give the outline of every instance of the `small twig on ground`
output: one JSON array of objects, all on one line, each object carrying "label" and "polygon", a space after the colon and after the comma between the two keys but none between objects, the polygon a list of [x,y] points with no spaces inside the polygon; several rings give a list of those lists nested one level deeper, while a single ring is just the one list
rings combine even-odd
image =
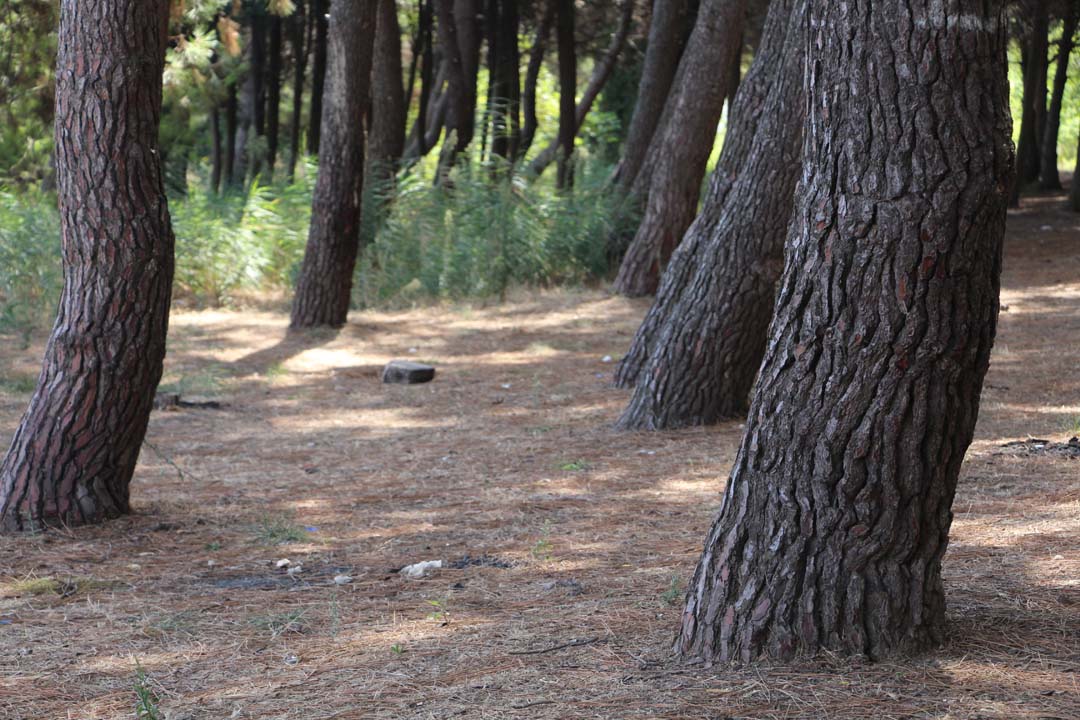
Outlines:
[{"label": "small twig on ground", "polygon": [[525,709],[536,706],[556,704],[556,701],[550,700],[542,700],[524,704],[514,705],[509,706],[513,709]]},{"label": "small twig on ground", "polygon": [[508,653],[511,655],[524,655],[541,654],[571,647],[582,646],[596,642],[599,639],[596,637],[588,637],[590,638],[575,639],[565,643],[537,650],[511,651]]},{"label": "small twig on ground", "polygon": [[[178,476],[181,481],[187,481],[187,476],[185,473],[169,456],[148,440],[144,439],[144,444],[148,447],[163,461],[173,468],[177,472]],[[193,476],[193,479],[198,479]]]}]

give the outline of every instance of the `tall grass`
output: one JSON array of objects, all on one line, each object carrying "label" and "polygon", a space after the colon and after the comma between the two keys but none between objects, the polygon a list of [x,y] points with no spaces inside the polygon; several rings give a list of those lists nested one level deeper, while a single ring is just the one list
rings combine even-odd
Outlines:
[{"label": "tall grass", "polygon": [[[573,194],[558,194],[547,177],[535,182],[493,177],[490,167],[475,165],[456,169],[450,188],[435,187],[427,166],[403,174],[391,185],[369,189],[364,234],[366,244],[358,264],[353,302],[360,307],[408,304],[447,298],[500,297],[513,285],[547,286],[583,283],[607,273],[606,240],[624,215],[604,185],[611,168],[584,162]],[[293,184],[255,185],[242,192],[216,194],[193,172],[187,196],[169,201],[176,241],[175,298],[190,306],[229,306],[249,292],[291,290],[303,253],[309,226],[314,167],[308,167]],[[0,192],[0,331],[41,327],[50,321],[62,284],[59,242],[59,222],[55,196],[35,191]]]}]

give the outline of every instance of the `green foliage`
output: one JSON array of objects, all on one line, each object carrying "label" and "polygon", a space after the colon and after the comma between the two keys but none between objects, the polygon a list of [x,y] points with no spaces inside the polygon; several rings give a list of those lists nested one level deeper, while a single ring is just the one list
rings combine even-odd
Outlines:
[{"label": "green foliage", "polygon": [[265,517],[261,519],[255,533],[257,541],[269,545],[278,545],[304,541],[307,537],[303,527],[295,524],[285,517],[279,516],[275,517]]},{"label": "green foliage", "polygon": [[30,189],[24,193],[0,192],[0,332],[24,331],[45,325],[50,321],[62,286],[59,233],[59,217],[53,195]]},{"label": "green foliage", "polygon": [[134,683],[134,691],[136,698],[135,715],[138,720],[159,720],[161,716],[158,706],[158,699],[150,685],[149,678],[140,664],[136,663],[136,673]]},{"label": "green foliage", "polygon": [[52,131],[56,45],[57,3],[52,0],[4,0],[0,5],[0,183],[23,186],[41,181],[49,175],[53,144]]}]

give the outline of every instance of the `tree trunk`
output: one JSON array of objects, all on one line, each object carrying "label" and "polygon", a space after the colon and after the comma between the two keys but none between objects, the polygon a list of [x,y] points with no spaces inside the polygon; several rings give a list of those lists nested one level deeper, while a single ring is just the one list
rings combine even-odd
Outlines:
[{"label": "tree trunk", "polygon": [[1032,28],[1025,44],[1025,55],[1021,121],[1016,156],[1017,170],[1010,200],[1012,206],[1018,206],[1021,192],[1026,184],[1036,179],[1039,171],[1040,153],[1039,137],[1042,131],[1039,120],[1045,116],[1048,15],[1046,0],[1031,0]]},{"label": "tree trunk", "polygon": [[623,148],[622,156],[614,176],[614,181],[626,191],[630,188],[640,168],[658,125],[672,86],[694,18],[694,10],[692,0],[669,0],[665,2],[654,2],[646,52],[634,110]]},{"label": "tree trunk", "polygon": [[[803,94],[806,0],[773,0],[765,33],[780,35],[780,42],[768,36],[755,62],[771,75],[766,103],[753,117],[753,142],[738,171],[737,180],[722,192],[711,192],[701,214],[678,249],[657,298],[634,342],[645,345],[636,359],[631,352],[621,365],[620,375],[634,375],[638,382],[633,396],[618,425],[625,429],[660,429],[711,423],[721,418],[745,414],[751,386],[763,355],[772,312],[775,286],[783,267],[783,248],[792,211],[795,185],[800,173],[805,100]],[[649,361],[631,371],[628,363]],[[673,286],[667,275],[682,282]]]},{"label": "tree trunk", "polygon": [[305,44],[306,6],[304,2],[298,2],[289,26],[289,35],[294,65],[292,109],[290,127],[290,151],[287,170],[288,181],[292,182],[295,176],[295,170],[301,151],[301,135],[303,108],[303,95],[307,61],[307,48]]},{"label": "tree trunk", "polygon": [[227,86],[227,92],[225,116],[225,143],[226,147],[224,163],[225,183],[227,189],[236,186],[236,176],[238,133],[238,102],[237,87],[235,81],[230,81]]},{"label": "tree trunk", "polygon": [[521,137],[521,108],[520,52],[518,47],[519,17],[517,0],[491,0],[497,11],[496,28],[492,34],[494,41],[494,51],[492,75],[492,98],[494,122],[493,127],[492,154],[509,164],[517,155]]},{"label": "tree trunk", "polygon": [[[420,94],[418,100],[418,110],[412,133],[404,155],[409,160],[425,156],[431,147],[426,141],[426,132],[430,103],[435,88],[433,69],[434,65],[433,18],[432,0],[421,0],[419,6],[418,33],[422,58],[420,68]],[[411,92],[406,100],[411,103]]]},{"label": "tree trunk", "polygon": [[742,443],[720,508],[689,590],[676,649],[685,659],[747,663],[764,656],[784,660],[824,651],[880,658],[933,646],[944,639],[945,601],[940,573],[960,465],[973,433],[996,323],[1007,192],[1012,171],[1003,4],[969,0],[888,0],[860,5],[812,0],[806,77],[809,115],[800,189],[768,345]]},{"label": "tree trunk", "polygon": [[282,67],[283,19],[275,14],[268,19],[269,31],[269,55],[267,85],[266,131],[267,139],[267,166],[265,174],[268,181],[272,181],[279,148],[280,110]]},{"label": "tree trunk", "polygon": [[[257,7],[253,5],[250,11],[251,43],[249,58],[249,81],[245,86],[247,94],[245,100],[256,138],[266,138],[267,63],[267,37],[269,24],[264,7]],[[244,148],[248,165],[247,169],[253,179],[260,174],[263,160],[247,141]]]},{"label": "tree trunk", "polygon": [[395,0],[377,0],[378,10],[372,78],[372,95],[373,111],[370,116],[370,124],[368,161],[368,179],[373,182],[376,189],[381,188],[393,178],[404,151],[407,108],[403,85],[403,70],[401,52],[401,34]]},{"label": "tree trunk", "polygon": [[1057,163],[1057,148],[1063,99],[1067,79],[1069,60],[1073,47],[1073,40],[1077,25],[1077,10],[1075,2],[1069,2],[1063,21],[1062,36],[1058,44],[1058,53],[1050,106],[1047,112],[1045,128],[1043,134],[1041,152],[1040,187],[1045,190],[1061,190],[1061,183]]},{"label": "tree trunk", "polygon": [[222,150],[220,120],[220,106],[216,100],[211,110],[210,119],[212,143],[212,156],[211,185],[212,191],[216,194],[220,192],[222,173],[223,152]]},{"label": "tree trunk", "polygon": [[536,109],[536,92],[539,75],[542,67],[548,39],[555,21],[558,0],[546,0],[543,14],[538,23],[536,37],[531,50],[524,83],[522,97],[523,121],[522,134],[516,158],[520,160],[526,156],[534,140],[538,127],[538,121]]},{"label": "tree trunk", "polygon": [[1072,178],[1071,183],[1069,199],[1069,206],[1072,211],[1076,212],[1080,212],[1080,141],[1078,141],[1077,157],[1077,161]]},{"label": "tree trunk", "polygon": [[168,11],[166,0],[65,0],[61,3],[56,82],[56,157],[65,283],[37,386],[0,469],[0,529],[14,531],[97,522],[129,512],[129,487],[146,431],[156,387],[162,374],[173,268],[173,239],[157,146]]},{"label": "tree trunk", "polygon": [[715,138],[725,99],[729,92],[730,73],[726,72],[741,49],[742,27],[746,12],[746,0],[705,0],[700,8],[695,26],[678,72],[675,90],[665,114],[667,120],[658,132],[649,150],[654,159],[647,193],[641,196],[645,202],[645,214],[621,264],[614,286],[617,292],[631,297],[656,293],[660,273],[697,213],[702,180]]},{"label": "tree trunk", "polygon": [[559,117],[557,161],[558,165],[556,187],[561,190],[572,189],[574,178],[573,162],[574,144],[577,129],[576,114],[576,83],[575,12],[573,0],[557,0],[558,4],[556,29],[559,76]]},{"label": "tree trunk", "polygon": [[[620,23],[603,57],[595,66],[589,81],[574,110],[575,135],[583,124],[594,103],[613,72],[617,61],[627,42],[633,23],[634,0],[626,0],[623,5]],[[557,137],[535,157],[529,165],[529,173],[534,177],[539,177],[557,156],[561,139]]]},{"label": "tree trunk", "polygon": [[312,51],[312,82],[308,129],[308,155],[319,155],[322,123],[321,121],[324,101],[324,90],[327,68],[328,40],[328,25],[327,16],[331,0],[313,0],[313,6],[315,33]]},{"label": "tree trunk", "polygon": [[[472,4],[458,0],[436,0],[439,38],[447,71],[447,113],[445,126],[446,134],[436,179],[437,184],[444,182],[451,167],[468,147],[471,142],[474,130],[475,94],[475,81],[468,78],[466,60],[471,57],[471,47],[468,52],[462,52],[462,43],[474,39],[468,31],[465,38],[459,37],[459,29],[470,26],[468,18],[458,18],[457,13],[467,9]],[[475,62],[467,67],[476,67]],[[470,96],[470,86],[474,90]]]},{"label": "tree trunk", "polygon": [[310,232],[292,309],[291,328],[321,326],[339,327],[345,324],[350,302],[353,274],[358,253],[364,168],[364,116],[369,97],[376,18],[377,0],[335,0],[329,26],[326,104],[323,113],[318,175],[313,196]]}]

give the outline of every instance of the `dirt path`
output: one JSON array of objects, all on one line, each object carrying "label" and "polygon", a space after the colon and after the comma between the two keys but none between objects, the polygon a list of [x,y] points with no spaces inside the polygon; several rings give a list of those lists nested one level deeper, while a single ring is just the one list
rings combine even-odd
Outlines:
[{"label": "dirt path", "polygon": [[[622,434],[609,430],[627,396],[609,385],[613,365],[601,359],[622,353],[646,306],[592,292],[531,295],[499,307],[357,314],[343,332],[286,339],[284,314],[183,312],[174,317],[166,383],[186,395],[218,398],[227,408],[155,413],[133,492],[136,515],[101,527],[0,541],[0,718],[132,718],[138,661],[166,718],[620,718],[825,717],[1076,718],[1080,712],[1080,458],[1051,445],[1007,443],[1037,438],[1061,444],[1080,432],[1080,216],[1065,214],[1047,199],[1009,217],[1001,327],[977,433],[959,488],[951,546],[945,562],[952,640],[936,655],[875,665],[831,659],[745,671],[680,667],[668,656],[682,596],[740,437],[739,423],[674,433]],[[0,433],[9,438],[32,385],[41,348],[0,337]],[[391,357],[433,361],[439,368],[434,384],[413,387],[383,386],[377,371]],[[432,558],[461,564],[415,580],[393,570]],[[285,557],[303,569],[292,577],[274,564]]]}]

